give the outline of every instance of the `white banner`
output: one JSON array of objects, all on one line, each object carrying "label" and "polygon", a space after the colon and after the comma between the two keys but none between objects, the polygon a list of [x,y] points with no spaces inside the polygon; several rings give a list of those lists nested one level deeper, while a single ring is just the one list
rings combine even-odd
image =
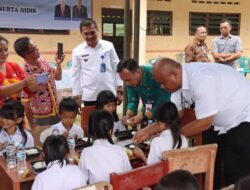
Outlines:
[{"label": "white banner", "polygon": [[56,29],[60,30],[69,29],[78,29],[81,20],[85,18],[92,18],[92,9],[91,0],[0,0],[0,28],[14,28],[37,29]]}]

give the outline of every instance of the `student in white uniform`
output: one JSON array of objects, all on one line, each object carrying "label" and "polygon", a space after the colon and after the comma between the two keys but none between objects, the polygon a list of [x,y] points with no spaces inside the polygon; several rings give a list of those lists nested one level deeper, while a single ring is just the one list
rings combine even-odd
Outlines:
[{"label": "student in white uniform", "polygon": [[78,112],[78,105],[74,99],[70,98],[63,98],[60,103],[59,106],[59,115],[61,120],[62,121],[58,123],[54,125],[53,125],[48,129],[47,129],[41,133],[40,138],[41,143],[43,143],[48,136],[53,134],[53,130],[57,130],[56,133],[60,134],[58,135],[63,135],[67,138],[69,134],[74,136],[76,140],[77,139],[83,139],[84,135],[83,129],[81,127],[74,123],[76,119]]},{"label": "student in white uniform", "polygon": [[102,181],[106,182],[110,182],[110,176],[109,178],[110,173],[115,172],[119,173],[130,170],[132,169],[125,149],[120,146],[114,144],[111,137],[113,126],[113,118],[111,114],[106,111],[99,110],[95,110],[91,115],[89,121],[89,137],[94,139],[93,146],[83,149],[80,158],[80,162],[79,164],[81,169],[84,173],[84,176],[88,176],[88,180],[89,184],[90,184]]},{"label": "student in white uniform", "polygon": [[43,152],[45,156],[45,161],[47,168],[46,170],[36,176],[34,182],[32,186],[32,190],[48,190],[52,189],[57,190],[66,190],[78,188],[86,185],[87,178],[83,174],[79,167],[75,165],[68,165],[66,158],[69,153],[69,147],[66,138],[60,134],[59,136],[51,135],[45,141],[43,145]]},{"label": "student in white uniform", "polygon": [[8,143],[9,142],[14,143],[15,146],[18,146],[18,144],[22,143],[26,149],[27,148],[34,147],[34,141],[33,137],[30,132],[25,129],[24,130],[23,124],[24,126],[24,108],[21,102],[19,101],[13,100],[8,101],[10,102],[5,103],[2,107],[0,111],[1,123],[2,127],[0,127],[0,155],[1,155],[5,152],[5,148]]},{"label": "student in white uniform", "polygon": [[126,129],[124,125],[120,121],[116,111],[117,102],[117,98],[115,96],[111,91],[107,90],[102,90],[97,96],[96,104],[96,108],[99,109],[107,111],[113,115],[114,122],[114,126],[113,130],[114,132],[118,130],[119,131],[125,131]]},{"label": "student in white uniform", "polygon": [[188,143],[186,138],[182,135],[180,133],[180,119],[178,113],[177,107],[171,102],[167,102],[165,103],[160,105],[157,109],[155,117],[158,126],[159,125],[162,129],[166,129],[160,134],[160,136],[154,138],[151,144],[149,154],[147,159],[145,155],[141,149],[137,148],[134,150],[134,154],[142,159],[145,163],[149,164],[157,162],[161,160],[162,158],[162,152],[164,151],[188,147]]}]

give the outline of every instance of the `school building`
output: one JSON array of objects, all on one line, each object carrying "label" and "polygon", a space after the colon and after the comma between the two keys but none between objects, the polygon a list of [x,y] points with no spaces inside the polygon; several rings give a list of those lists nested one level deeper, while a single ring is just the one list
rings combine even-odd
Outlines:
[{"label": "school building", "polygon": [[[250,5],[250,1],[246,0],[140,0],[140,53],[142,57],[140,64],[148,63],[152,59],[165,56],[181,60],[183,51],[185,47],[193,38],[194,28],[200,25],[205,25],[208,31],[207,44],[210,49],[212,39],[219,34],[219,23],[222,18],[227,18],[231,20],[233,28],[232,34],[239,35],[242,41],[244,51],[243,55],[250,55],[250,38],[248,37],[250,28],[250,14],[249,9]],[[73,30],[63,30],[59,31],[51,30],[42,30],[42,25],[40,30],[8,29],[4,28],[0,29],[0,34],[9,40],[10,55],[8,59],[18,63],[23,63],[22,59],[15,55],[13,48],[13,42],[19,37],[28,35],[36,42],[41,54],[44,56],[53,63],[58,41],[64,43],[64,50],[66,54],[66,58],[64,64],[70,64],[72,49],[82,42],[82,38],[79,29]],[[124,5],[126,0],[92,0],[92,12],[93,17],[97,22],[99,29],[99,37],[109,40],[113,42],[120,58],[123,58],[124,13]],[[136,0],[130,0],[131,18],[131,32],[133,37],[133,25],[134,5]],[[133,58],[133,48],[131,48],[131,54]],[[131,44],[134,44],[132,39]]]}]

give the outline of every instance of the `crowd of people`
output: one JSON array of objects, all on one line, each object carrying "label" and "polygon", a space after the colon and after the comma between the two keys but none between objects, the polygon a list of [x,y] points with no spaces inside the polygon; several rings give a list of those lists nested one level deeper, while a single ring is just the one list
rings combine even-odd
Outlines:
[{"label": "crowd of people", "polygon": [[[20,37],[13,43],[16,54],[23,58],[24,62],[23,66],[7,61],[9,41],[0,35],[0,127],[0,155],[4,154],[7,143],[22,144],[27,148],[36,146],[38,141],[43,144],[43,149],[47,170],[36,176],[32,189],[71,189],[102,181],[110,182],[109,174],[113,172],[121,173],[132,169],[127,153],[121,146],[115,144],[113,137],[115,131],[125,131],[130,126],[142,125],[142,128],[134,136],[132,141],[136,144],[158,135],[152,140],[148,156],[138,146],[134,150],[134,155],[142,159],[145,164],[151,164],[161,160],[163,151],[188,147],[188,137],[203,133],[203,144],[218,143],[218,148],[214,178],[215,190],[223,186],[220,182],[221,169],[223,171],[226,185],[234,184],[240,179],[248,175],[250,170],[250,150],[247,146],[250,142],[250,82],[236,70],[236,59],[241,56],[242,49],[239,37],[230,34],[232,26],[230,20],[223,20],[220,24],[221,36],[215,38],[212,43],[211,53],[213,61],[205,42],[207,34],[204,26],[197,27],[194,39],[185,49],[185,62],[191,64],[182,64],[169,58],[161,58],[152,65],[140,66],[134,59],[119,60],[113,44],[98,37],[98,28],[96,22],[91,19],[84,19],[80,25],[80,32],[84,41],[72,50],[72,77],[73,85],[71,98],[64,98],[59,102],[55,81],[62,78],[62,65],[65,55],[59,56],[55,55],[56,68],[52,68],[46,59],[41,56],[35,43],[28,37]],[[75,123],[80,106],[97,106],[90,116],[88,126],[88,142],[93,142],[92,146],[83,149],[80,156],[79,167],[68,164],[69,145],[66,139],[70,136],[76,139],[84,139],[83,129]],[[196,180],[189,172],[180,170],[172,173],[163,178],[155,188],[159,190],[172,189],[199,189]],[[185,109],[193,109],[197,118],[180,129],[181,119]],[[127,112],[120,120],[115,108],[123,102],[123,91],[125,87],[127,94]],[[45,74],[44,81],[39,81],[38,77]],[[139,102],[143,105],[139,111]],[[70,180],[73,175],[75,180]],[[178,182],[179,188],[175,187]]]}]

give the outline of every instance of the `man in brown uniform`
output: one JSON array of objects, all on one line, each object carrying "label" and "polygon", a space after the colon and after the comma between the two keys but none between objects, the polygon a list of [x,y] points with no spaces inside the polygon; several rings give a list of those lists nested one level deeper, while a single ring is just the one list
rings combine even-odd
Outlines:
[{"label": "man in brown uniform", "polygon": [[207,32],[205,27],[204,26],[200,26],[196,28],[194,40],[187,45],[185,49],[185,63],[196,62],[211,62],[211,60],[209,56],[209,51],[207,46],[205,42],[207,36]]}]

